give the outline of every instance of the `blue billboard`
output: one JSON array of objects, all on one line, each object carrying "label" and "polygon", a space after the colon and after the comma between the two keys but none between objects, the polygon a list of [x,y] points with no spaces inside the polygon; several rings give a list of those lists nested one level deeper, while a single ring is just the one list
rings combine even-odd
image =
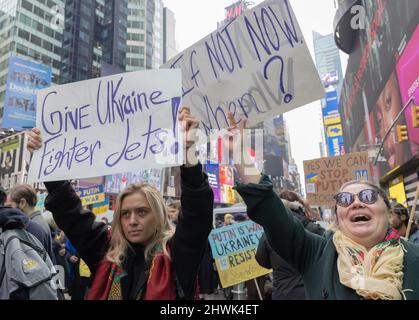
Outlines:
[{"label": "blue billboard", "polygon": [[326,132],[328,149],[328,153],[329,157],[336,156],[340,156],[345,154],[344,146],[343,141],[343,131],[342,124],[336,124],[334,125],[328,126]]},{"label": "blue billboard", "polygon": [[11,128],[20,131],[26,128],[31,128],[35,126],[36,114],[36,91],[51,86],[51,68],[46,66],[29,61],[16,57],[11,57],[9,61],[9,65],[7,82],[5,95],[2,128]]},{"label": "blue billboard", "polygon": [[339,103],[338,102],[338,98],[336,90],[331,91],[327,92],[326,93],[326,106],[329,107],[334,107],[338,108]]},{"label": "blue billboard", "polygon": [[323,113],[323,117],[324,123],[326,126],[339,123],[341,122],[341,118],[340,116],[339,109],[338,98],[336,90],[334,90],[326,93],[326,104],[324,108],[322,109]]},{"label": "blue billboard", "polygon": [[338,156],[344,155],[345,154],[344,150],[343,137],[341,134],[340,136],[330,137],[326,138],[328,139],[328,153],[329,157]]}]

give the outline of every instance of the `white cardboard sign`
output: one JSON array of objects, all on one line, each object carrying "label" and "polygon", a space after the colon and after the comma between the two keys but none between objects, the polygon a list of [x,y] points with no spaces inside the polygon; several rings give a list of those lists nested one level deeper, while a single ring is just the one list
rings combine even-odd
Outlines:
[{"label": "white cardboard sign", "polygon": [[37,114],[36,125],[40,129],[43,142],[42,148],[34,153],[30,166],[28,178],[29,182],[84,178],[132,171],[180,165],[183,161],[182,146],[178,122],[178,110],[181,104],[181,70],[153,70],[127,73],[56,86],[38,91],[37,100]]},{"label": "white cardboard sign", "polygon": [[290,4],[288,0],[268,0],[231,21],[170,60],[162,68],[180,68],[182,72],[182,85],[183,103],[192,109],[192,114],[197,117],[208,135],[211,129],[219,129],[228,127],[227,114],[229,110],[239,118],[247,118],[249,127],[262,121],[324,97],[324,89]]}]

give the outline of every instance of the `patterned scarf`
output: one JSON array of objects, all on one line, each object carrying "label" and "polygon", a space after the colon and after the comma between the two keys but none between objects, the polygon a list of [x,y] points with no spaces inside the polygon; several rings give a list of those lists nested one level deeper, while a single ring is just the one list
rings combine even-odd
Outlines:
[{"label": "patterned scarf", "polygon": [[[172,269],[172,262],[164,253],[161,244],[157,244],[151,251],[152,253],[151,261],[148,273],[147,284],[142,288],[137,296],[137,300],[172,300],[176,299],[176,286],[174,273]],[[121,278],[127,275],[125,271],[114,263],[108,262],[105,257],[99,264],[97,268],[92,286],[88,294],[87,300],[122,300]]]},{"label": "patterned scarf", "polygon": [[366,299],[379,300],[402,300],[403,268],[404,253],[400,244],[399,236],[394,229],[389,228],[384,241],[378,244],[368,251],[364,246],[358,244],[346,236],[338,229],[332,238],[338,254],[338,258],[337,262],[338,266],[339,277],[342,284],[355,290],[357,294]]}]

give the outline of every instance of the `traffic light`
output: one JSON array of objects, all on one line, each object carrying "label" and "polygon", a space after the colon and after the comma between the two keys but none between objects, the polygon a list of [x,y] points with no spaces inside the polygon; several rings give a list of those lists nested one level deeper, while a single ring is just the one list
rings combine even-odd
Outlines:
[{"label": "traffic light", "polygon": [[414,101],[412,104],[412,115],[413,127],[415,128],[419,127],[419,105],[416,105]]},{"label": "traffic light", "polygon": [[407,141],[408,139],[407,126],[405,125],[397,125],[397,133],[398,141],[399,143],[403,141]]}]

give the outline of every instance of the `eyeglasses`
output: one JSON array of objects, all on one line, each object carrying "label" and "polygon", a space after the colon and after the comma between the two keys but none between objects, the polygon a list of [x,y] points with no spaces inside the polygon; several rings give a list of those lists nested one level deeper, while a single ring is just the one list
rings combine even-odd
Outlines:
[{"label": "eyeglasses", "polygon": [[365,190],[361,190],[358,194],[353,194],[349,192],[340,192],[336,194],[333,198],[336,202],[337,205],[341,207],[347,207],[351,205],[355,200],[355,196],[357,196],[360,201],[365,204],[373,204],[378,200],[378,196],[379,194],[376,190],[370,189],[363,189]]}]

